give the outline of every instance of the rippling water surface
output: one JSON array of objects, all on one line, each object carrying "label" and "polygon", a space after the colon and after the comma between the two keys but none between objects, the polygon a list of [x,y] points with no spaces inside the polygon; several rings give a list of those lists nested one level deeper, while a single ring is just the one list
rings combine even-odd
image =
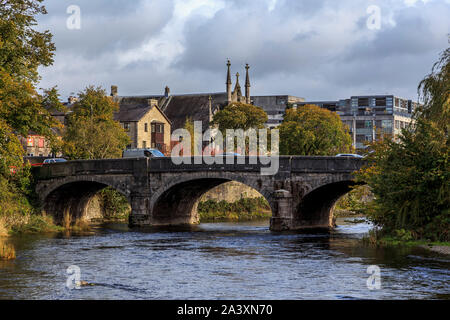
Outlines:
[{"label": "rippling water surface", "polygon": [[[13,239],[17,257],[14,261],[0,262],[0,299],[7,299],[450,299],[450,258],[418,248],[400,248],[378,249],[362,245],[359,240],[371,227],[365,223],[353,224],[338,220],[339,227],[333,233],[275,233],[268,230],[269,221],[245,223],[210,223],[184,229],[163,229],[143,231],[130,230],[124,224],[114,224],[96,227],[90,234],[63,236],[30,236]],[[95,284],[76,290],[66,288],[67,268],[72,265],[80,266],[82,280]],[[367,270],[368,265],[378,265],[381,270],[381,290],[368,290],[366,282],[368,277]]]}]

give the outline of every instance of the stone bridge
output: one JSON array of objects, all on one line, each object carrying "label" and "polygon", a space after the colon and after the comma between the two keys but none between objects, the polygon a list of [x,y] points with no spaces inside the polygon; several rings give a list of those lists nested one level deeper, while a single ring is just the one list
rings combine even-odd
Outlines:
[{"label": "stone bridge", "polygon": [[362,166],[363,160],[347,157],[296,157],[280,156],[279,161],[279,172],[274,175],[261,175],[262,164],[250,164],[250,158],[244,156],[245,164],[232,164],[174,164],[170,158],[138,158],[72,161],[42,166],[34,169],[34,174],[38,181],[36,187],[43,209],[48,214],[52,214],[59,223],[67,215],[75,219],[82,218],[87,212],[89,202],[98,191],[109,186],[126,196],[132,208],[129,222],[130,226],[149,226],[194,224],[198,222],[197,206],[200,198],[204,193],[218,185],[230,181],[237,181],[255,189],[266,198],[272,209],[270,228],[276,231],[309,228],[328,228],[333,226],[333,206],[340,197],[349,191],[354,182],[353,172]]}]

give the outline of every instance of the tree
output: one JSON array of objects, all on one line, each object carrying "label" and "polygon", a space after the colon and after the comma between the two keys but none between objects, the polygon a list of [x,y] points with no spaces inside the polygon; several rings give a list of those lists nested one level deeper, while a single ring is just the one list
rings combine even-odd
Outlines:
[{"label": "tree", "polygon": [[63,153],[70,159],[92,159],[115,158],[121,157],[123,149],[130,143],[130,139],[119,123],[113,119],[114,112],[118,111],[118,104],[106,95],[106,91],[100,87],[96,88],[91,86],[78,94],[78,100],[73,107],[73,111],[68,118],[68,123],[63,136]]},{"label": "tree", "polygon": [[51,128],[58,125],[44,106],[47,93],[56,94],[56,88],[50,89],[42,96],[37,93],[34,86],[39,79],[38,67],[52,65],[55,48],[52,42],[52,36],[48,31],[40,32],[34,29],[36,25],[36,14],[46,14],[46,8],[41,5],[42,0],[0,0],[0,118],[18,134],[25,136],[31,131],[49,137],[53,135]]},{"label": "tree", "polygon": [[267,115],[264,110],[260,107],[255,106],[250,104],[246,104],[238,102],[233,102],[225,107],[224,109],[219,111],[214,115],[212,123],[213,125],[217,125],[219,130],[224,134],[226,133],[226,129],[243,129],[244,131],[251,128],[256,129],[263,128],[268,119]]},{"label": "tree", "polygon": [[334,155],[340,152],[348,152],[352,150],[351,139],[347,128],[342,122],[339,116],[335,113],[314,105],[307,105],[294,109],[287,109],[286,114],[282,123],[279,128],[280,132],[280,153],[286,155]]},{"label": "tree", "polygon": [[191,151],[191,155],[194,155],[194,151],[196,146],[195,143],[200,144],[200,145],[197,145],[197,148],[201,149],[201,143],[203,142],[199,141],[195,141],[194,137],[194,122],[191,117],[186,117],[185,124],[184,122],[183,128],[187,130],[188,131],[190,135]]},{"label": "tree", "polygon": [[450,185],[449,144],[448,126],[450,122],[449,104],[450,100],[450,50],[446,49],[438,63],[434,65],[431,74],[425,77],[418,87],[419,95],[424,103],[415,113],[413,125],[403,129],[397,141],[387,137],[370,145],[372,152],[367,157],[369,164],[358,172],[358,179],[365,182],[371,187],[375,197],[374,204],[369,212],[371,220],[380,227],[382,235],[400,236],[404,239],[425,239],[445,241],[449,241],[450,219]]},{"label": "tree", "polygon": [[[223,136],[225,149],[227,129],[231,129],[235,130],[242,129],[244,132],[250,129],[256,130],[256,139],[259,134],[258,130],[263,128],[268,119],[266,112],[260,107],[239,102],[233,102],[225,107],[224,109],[217,112],[214,116],[211,124],[219,129]],[[234,149],[241,154],[250,154],[250,140],[249,136],[245,136],[245,139],[240,146],[237,136],[234,139]],[[270,130],[267,130],[268,143],[270,143]],[[228,150],[226,151],[230,152],[233,150]],[[270,151],[270,144],[268,147]]]},{"label": "tree", "polygon": [[57,122],[53,119],[45,107],[45,103],[56,93],[56,88],[50,90],[42,96],[37,93],[35,86],[39,80],[38,67],[51,65],[53,61],[54,44],[52,42],[52,36],[48,31],[40,32],[35,29],[37,15],[46,13],[45,7],[41,5],[42,0],[0,0],[0,214],[7,216],[7,229],[26,220],[25,214],[34,211],[29,202],[33,199],[29,166],[23,166],[23,158],[24,151],[18,139],[18,135],[25,136],[31,131],[49,137],[53,137],[52,127],[57,126]]},{"label": "tree", "polygon": [[37,25],[36,18],[37,15],[47,13],[45,7],[41,4],[44,0],[0,0],[0,70],[5,72],[16,80],[27,80],[28,82],[35,83],[39,80],[38,69],[39,66],[48,66],[52,64],[55,47],[52,41],[52,35],[48,30],[40,32],[33,28]]}]

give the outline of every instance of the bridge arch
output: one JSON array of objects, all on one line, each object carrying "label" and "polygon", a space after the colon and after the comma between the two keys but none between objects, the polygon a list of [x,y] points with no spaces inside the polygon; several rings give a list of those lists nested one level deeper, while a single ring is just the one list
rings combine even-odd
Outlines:
[{"label": "bridge arch", "polygon": [[130,193],[127,188],[129,184],[125,181],[120,181],[116,179],[110,179],[106,177],[94,177],[72,176],[54,180],[48,183],[41,183],[40,187],[37,191],[42,204],[42,208],[45,213],[52,216],[56,223],[60,224],[84,220],[88,220],[93,216],[89,209],[94,196],[101,190],[105,188],[110,187],[117,191],[126,197],[130,203]]},{"label": "bridge arch", "polygon": [[358,185],[353,179],[343,179],[345,180],[331,181],[328,183],[322,184],[308,191],[301,199],[294,209],[293,215],[294,225],[304,228],[325,228],[334,227],[333,214],[334,205],[342,196],[351,191],[353,186]]},{"label": "bridge arch", "polygon": [[169,180],[160,188],[152,193],[150,204],[151,220],[151,224],[160,225],[194,224],[199,222],[197,207],[201,196],[215,187],[227,182],[235,181],[252,188],[260,193],[268,202],[273,212],[273,195],[271,190],[265,187],[258,178],[259,174],[254,179],[244,178],[240,175],[229,173],[192,173],[194,174],[181,176]]}]

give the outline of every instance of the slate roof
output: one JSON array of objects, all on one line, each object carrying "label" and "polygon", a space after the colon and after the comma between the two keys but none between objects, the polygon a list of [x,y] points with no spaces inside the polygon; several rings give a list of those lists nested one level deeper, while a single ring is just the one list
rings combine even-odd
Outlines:
[{"label": "slate roof", "polygon": [[226,105],[227,95],[224,91],[224,93],[187,94],[181,95],[172,95],[169,101],[163,95],[145,96],[129,96],[117,97],[117,101],[119,102],[120,110],[115,116],[115,119],[119,121],[137,121],[149,111],[148,99],[154,99],[158,100],[158,105],[165,116],[170,119],[172,131],[183,127],[187,117],[195,121],[202,121],[202,126],[203,130],[207,130],[209,123],[209,96],[211,96],[213,110]]},{"label": "slate roof", "polygon": [[174,95],[168,105],[164,110],[165,113],[172,122],[172,130],[178,129],[183,127],[188,116],[194,121],[202,121],[202,129],[205,130],[209,127],[209,95],[213,99],[211,100],[213,112],[220,107],[226,105],[227,95],[226,93],[210,93],[205,94]]},{"label": "slate roof", "polygon": [[152,107],[148,105],[148,99],[155,99],[159,100],[162,96],[141,96],[137,97],[117,97],[120,107],[119,112],[115,113],[114,118],[115,120],[125,122],[130,122],[139,121],[147,112],[151,110]]}]

